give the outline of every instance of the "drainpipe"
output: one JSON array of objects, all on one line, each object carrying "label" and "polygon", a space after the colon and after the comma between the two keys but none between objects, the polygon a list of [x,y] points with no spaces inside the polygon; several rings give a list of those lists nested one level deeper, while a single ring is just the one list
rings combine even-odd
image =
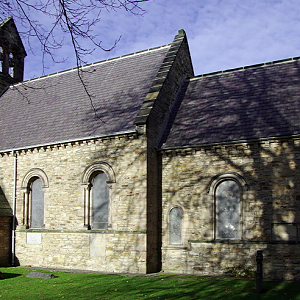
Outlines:
[{"label": "drainpipe", "polygon": [[12,254],[11,261],[13,267],[15,264],[15,235],[16,217],[16,196],[17,178],[17,153],[13,151],[12,150],[12,154],[14,158],[14,166],[13,185],[13,205],[12,210],[13,214],[12,225]]}]

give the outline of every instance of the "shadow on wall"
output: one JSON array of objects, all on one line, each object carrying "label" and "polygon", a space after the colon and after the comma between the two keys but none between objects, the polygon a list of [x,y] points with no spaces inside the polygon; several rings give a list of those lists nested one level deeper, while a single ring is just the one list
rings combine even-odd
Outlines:
[{"label": "shadow on wall", "polygon": [[0,242],[1,240],[0,249],[0,266],[10,266],[11,264],[11,235],[12,229],[11,231],[12,225],[12,210],[8,201],[7,200],[1,187],[0,188]]},{"label": "shadow on wall", "polygon": [[[201,86],[203,97],[191,92],[188,105],[194,98],[202,101],[198,109],[190,106],[188,118],[183,118],[181,114],[186,113],[179,108],[176,119],[183,122],[175,127],[175,131],[169,133],[169,137],[175,136],[179,143],[183,142],[185,146],[200,144],[219,143],[223,142],[222,146],[203,147],[203,157],[208,158],[209,162],[198,161],[200,170],[195,170],[194,174],[183,183],[174,188],[174,194],[169,189],[170,201],[175,200],[178,194],[187,194],[181,205],[193,215],[192,209],[201,214],[213,211],[214,201],[199,192],[199,187],[208,184],[213,176],[228,172],[235,172],[241,175],[246,181],[250,191],[245,193],[252,196],[243,200],[247,211],[247,219],[242,220],[245,232],[243,239],[234,245],[229,246],[225,243],[217,245],[217,241],[202,243],[197,250],[200,254],[211,258],[211,264],[217,269],[225,265],[234,265],[252,262],[255,267],[255,250],[264,250],[264,266],[269,278],[273,278],[291,280],[300,278],[300,260],[298,228],[300,221],[299,211],[300,207],[300,139],[287,138],[288,135],[299,134],[299,117],[295,117],[299,111],[297,95],[290,90],[289,78],[283,77],[273,77],[268,72],[269,68],[260,68],[256,71],[248,70],[244,72],[236,72],[228,76],[216,76],[212,79],[202,79]],[[293,63],[294,78],[300,78],[300,68],[299,63]],[[192,235],[195,240],[206,238],[197,228],[191,229],[199,233]],[[252,139],[256,141],[240,144],[226,144],[226,142]],[[210,199],[199,209],[199,199]],[[225,253],[228,247],[234,250],[235,254]],[[267,137],[286,136],[280,139],[267,139]],[[172,158],[170,157],[165,164],[172,164]],[[195,214],[192,219],[202,218]],[[256,84],[261,83],[262,87],[258,89]],[[193,135],[187,133],[188,131],[197,133]],[[259,141],[260,138],[266,138],[266,141]],[[210,221],[213,229],[213,216]],[[198,120],[195,122],[189,123],[189,120]],[[237,261],[236,257],[245,258]],[[193,185],[194,192],[190,191]],[[248,247],[244,245],[256,245]]]},{"label": "shadow on wall", "polygon": [[[109,139],[103,142],[103,148],[99,151],[94,152],[92,156],[92,161],[103,161],[108,162],[116,177],[116,181],[112,186],[110,192],[112,197],[109,214],[111,215],[112,228],[116,231],[115,238],[118,239],[114,248],[114,256],[106,258],[112,262],[115,258],[115,266],[118,266],[130,273],[138,273],[146,258],[146,250],[145,229],[144,222],[146,222],[146,170],[144,170],[146,162],[146,148],[139,144],[138,139],[131,136],[123,136],[118,139],[117,145],[114,147]],[[134,153],[128,160],[128,151]],[[132,232],[124,235],[123,231]],[[124,164],[120,164],[120,159]]]}]

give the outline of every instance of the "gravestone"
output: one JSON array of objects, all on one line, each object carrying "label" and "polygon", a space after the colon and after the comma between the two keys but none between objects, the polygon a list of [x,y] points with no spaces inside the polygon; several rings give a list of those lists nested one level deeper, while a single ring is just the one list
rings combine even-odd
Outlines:
[{"label": "gravestone", "polygon": [[26,276],[29,278],[37,278],[50,279],[55,278],[55,275],[50,273],[45,273],[33,271],[32,271]]}]

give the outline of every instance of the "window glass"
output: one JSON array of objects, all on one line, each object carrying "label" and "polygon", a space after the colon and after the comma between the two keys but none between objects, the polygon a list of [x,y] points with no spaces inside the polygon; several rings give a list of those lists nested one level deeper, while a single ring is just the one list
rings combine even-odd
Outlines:
[{"label": "window glass", "polygon": [[181,238],[182,232],[182,212],[181,208],[177,207],[171,209],[169,219],[170,223],[169,226],[170,230],[169,234],[170,244],[181,244],[182,242],[182,236]]},{"label": "window glass", "polygon": [[39,178],[33,181],[31,187],[31,228],[42,228],[44,224],[44,194],[42,180]]},{"label": "window glass", "polygon": [[105,173],[101,172],[96,175],[93,179],[92,186],[92,228],[95,229],[107,229],[108,221],[109,196],[109,189],[107,183],[108,179]]},{"label": "window glass", "polygon": [[238,185],[235,181],[231,180],[227,180],[222,182],[217,186],[216,193],[216,238],[221,239],[234,239],[238,238],[239,226],[240,204],[240,190]]}]

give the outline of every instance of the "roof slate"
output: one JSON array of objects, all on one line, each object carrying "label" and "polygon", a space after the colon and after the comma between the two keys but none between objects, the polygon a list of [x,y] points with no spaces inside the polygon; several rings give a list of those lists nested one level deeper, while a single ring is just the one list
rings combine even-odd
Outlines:
[{"label": "roof slate", "polygon": [[166,45],[162,47],[145,51],[90,65],[84,67],[83,78],[91,99],[87,95],[75,69],[28,81],[10,87],[0,98],[1,107],[0,114],[0,125],[1,129],[0,142],[0,150],[16,149],[27,147],[108,135],[135,130],[134,119],[144,99],[170,46]]},{"label": "roof slate", "polygon": [[300,60],[292,60],[235,70],[193,78],[184,84],[176,106],[171,114],[168,126],[162,140],[163,148],[209,144],[283,136],[300,134]]}]

